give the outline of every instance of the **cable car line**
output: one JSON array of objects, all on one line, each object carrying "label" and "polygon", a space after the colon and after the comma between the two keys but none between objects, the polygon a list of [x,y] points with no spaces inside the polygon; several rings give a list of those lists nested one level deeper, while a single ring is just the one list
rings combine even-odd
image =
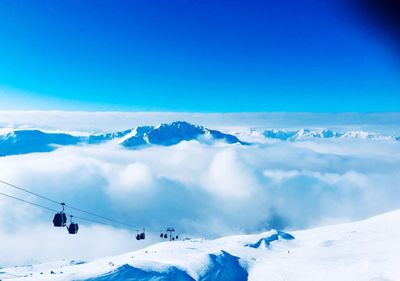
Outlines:
[{"label": "cable car line", "polygon": [[49,198],[28,190],[18,186],[12,184],[4,181],[2,180],[0,180],[0,183],[2,183],[11,187],[30,194],[46,200],[53,203],[58,204],[62,204],[62,203],[55,200]]},{"label": "cable car line", "polygon": [[70,204],[65,204],[65,207],[69,207],[67,208],[80,212],[88,214],[102,219],[107,220],[116,224],[118,224],[129,227],[133,229],[137,229],[138,227],[133,226],[129,224],[123,223],[109,218],[99,215],[95,214],[91,212],[80,209],[69,205]]},{"label": "cable car line", "polygon": [[[17,186],[8,182],[4,181],[0,179],[0,183],[2,183],[6,185],[21,191],[25,192],[43,199],[56,204],[67,207],[73,210],[80,212],[85,213],[89,215],[103,219],[114,223],[114,224],[118,224],[127,227],[127,228],[136,229],[141,228],[136,226],[135,226],[125,223],[120,222],[116,220],[108,218],[104,216],[96,214],[92,212],[81,209],[70,205],[63,202],[60,202],[45,196],[39,194],[28,190],[19,186]],[[77,216],[74,217],[78,218]]]},{"label": "cable car line", "polygon": [[[63,202],[59,202],[55,200],[7,182],[0,179],[0,183],[4,184],[8,186],[27,193],[61,206],[63,211],[59,211],[55,209],[14,196],[1,192],[0,191],[0,195],[17,200],[21,202],[29,204],[46,210],[52,212],[56,212],[53,221],[54,227],[67,227],[68,232],[71,234],[77,234],[79,227],[77,223],[72,222],[72,217],[82,220],[94,223],[101,224],[113,227],[116,227],[116,224],[132,230],[137,230],[136,240],[145,240],[145,228],[139,235],[139,228],[129,224],[120,222],[116,220],[108,218],[104,216],[72,206]],[[113,223],[113,224],[108,223],[84,217],[77,216],[70,213],[65,213],[65,208],[88,214],[89,215],[103,219]],[[170,241],[176,238],[172,238],[171,227],[166,230],[170,232]],[[67,221],[67,215],[70,216],[70,222],[69,226],[66,225]],[[166,239],[168,235],[161,233],[160,237]],[[178,239],[178,236],[175,237]]]},{"label": "cable car line", "polygon": [[[0,192],[0,195],[17,200],[21,202],[29,204],[46,210],[52,212],[59,212],[58,210],[44,206],[43,205],[28,201],[24,199],[19,198],[11,195]],[[94,223],[106,225],[115,227],[116,226],[108,223],[102,222],[95,220],[83,217],[77,216],[72,214],[66,213],[68,215],[78,219],[83,220]],[[132,230],[137,230],[133,228],[132,228]]]},{"label": "cable car line", "polygon": [[22,199],[17,197],[0,192],[0,195],[17,200],[28,204],[34,205],[34,206],[42,208],[52,212],[59,212],[56,210],[51,208],[35,203]]}]

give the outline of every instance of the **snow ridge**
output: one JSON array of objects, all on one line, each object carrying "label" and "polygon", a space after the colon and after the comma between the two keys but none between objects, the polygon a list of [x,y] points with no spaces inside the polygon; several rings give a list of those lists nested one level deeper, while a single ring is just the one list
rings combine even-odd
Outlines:
[{"label": "snow ridge", "polygon": [[338,132],[333,130],[327,129],[302,129],[296,130],[274,129],[268,129],[263,132],[264,137],[270,139],[276,139],[284,141],[295,141],[311,139],[359,139],[382,140],[390,140],[399,141],[400,137],[398,136],[380,134],[357,130],[356,131]]}]

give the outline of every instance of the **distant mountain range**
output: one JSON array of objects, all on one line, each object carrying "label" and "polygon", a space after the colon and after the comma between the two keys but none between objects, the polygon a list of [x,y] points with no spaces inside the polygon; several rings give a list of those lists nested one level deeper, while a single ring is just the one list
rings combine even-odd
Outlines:
[{"label": "distant mountain range", "polygon": [[0,135],[0,156],[31,153],[32,152],[48,152],[52,151],[58,147],[68,145],[99,144],[112,141],[126,148],[130,149],[147,147],[152,145],[169,146],[177,144],[183,141],[188,141],[195,140],[204,144],[213,144],[219,142],[230,144],[248,145],[260,141],[260,138],[270,139],[274,139],[282,141],[296,141],[316,139],[346,139],[344,138],[379,140],[389,140],[400,141],[400,136],[386,135],[361,131],[338,132],[326,129],[304,129],[294,130],[270,129],[263,131],[257,131],[251,130],[244,134],[239,134],[243,137],[247,136],[248,142],[241,141],[237,136],[181,121],[155,126],[141,126],[123,131],[103,134],[81,135],[62,133],[47,132],[39,130],[12,130]]},{"label": "distant mountain range", "polygon": [[400,136],[386,135],[361,131],[355,131],[339,132],[331,130],[325,129],[310,129],[288,130],[272,129],[268,129],[263,132],[264,137],[271,139],[276,139],[284,141],[294,141],[312,139],[326,139],[345,138],[360,139],[383,140],[391,140],[400,141]]},{"label": "distant mountain range", "polygon": [[65,133],[51,133],[38,130],[16,130],[0,136],[0,156],[30,153],[33,152],[49,152],[61,146],[69,145],[88,144],[98,144],[110,141],[115,141],[124,147],[129,148],[135,148],[153,145],[169,146],[177,144],[183,141],[197,140],[202,143],[211,144],[221,141],[230,144],[236,144],[246,145],[247,143],[240,141],[236,136],[209,129],[181,121],[168,124],[162,124],[158,126],[142,126],[119,132],[86,136],[78,136]]}]

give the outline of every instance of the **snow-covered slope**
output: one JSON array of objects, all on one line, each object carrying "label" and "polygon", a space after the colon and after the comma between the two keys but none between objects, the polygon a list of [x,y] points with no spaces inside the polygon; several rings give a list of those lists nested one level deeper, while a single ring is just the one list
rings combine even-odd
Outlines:
[{"label": "snow-covered slope", "polygon": [[266,138],[272,139],[276,139],[284,141],[293,141],[311,139],[330,139],[339,138],[346,139],[344,138],[360,139],[383,140],[395,140],[399,141],[400,137],[391,135],[385,135],[381,134],[362,131],[355,131],[339,132],[327,129],[310,129],[290,130],[272,129],[268,129],[263,133]]},{"label": "snow-covered slope", "polygon": [[163,124],[156,127],[150,126],[143,126],[119,132],[93,135],[73,135],[65,133],[55,133],[38,130],[3,130],[3,134],[0,137],[0,156],[19,154],[23,154],[33,152],[48,152],[54,150],[57,146],[83,144],[98,144],[114,140],[126,148],[134,148],[152,145],[159,145],[168,146],[176,144],[182,141],[196,140],[203,143],[211,144],[220,141],[230,144],[238,143],[239,144],[247,144],[242,142],[235,136],[188,123],[180,121],[167,124]]},{"label": "snow-covered slope", "polygon": [[6,268],[1,270],[0,276],[2,280],[12,279],[17,280],[88,280],[92,281],[129,280],[208,280],[259,280],[321,281],[390,280],[400,280],[400,210],[392,212],[362,221],[288,233],[274,230],[257,235],[244,235],[227,237],[215,240],[194,239],[190,240],[160,243],[138,251],[85,263],[66,261],[22,267]]}]

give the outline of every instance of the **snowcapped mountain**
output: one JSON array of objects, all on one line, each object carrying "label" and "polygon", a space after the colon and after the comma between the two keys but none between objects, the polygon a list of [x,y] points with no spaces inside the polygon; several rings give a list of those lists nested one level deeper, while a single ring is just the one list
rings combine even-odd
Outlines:
[{"label": "snowcapped mountain", "polygon": [[38,130],[17,130],[8,133],[4,135],[0,135],[0,156],[19,154],[23,154],[33,152],[48,152],[54,150],[57,146],[68,145],[75,145],[79,143],[83,140],[83,137],[73,136],[68,134],[62,133],[48,133]]},{"label": "snowcapped mountain", "polygon": [[30,153],[33,152],[49,152],[61,146],[85,144],[89,145],[94,144],[98,144],[113,141],[127,148],[140,148],[152,145],[170,146],[185,141],[195,140],[205,144],[213,144],[217,142],[223,142],[229,144],[236,144],[247,145],[253,143],[262,142],[262,138],[267,139],[274,139],[284,141],[294,141],[316,139],[359,139],[382,140],[391,140],[400,141],[400,136],[385,135],[361,131],[355,131],[341,132],[325,129],[305,129],[295,130],[269,129],[262,132],[255,130],[249,130],[243,133],[229,134],[181,121],[177,121],[169,124],[162,124],[158,126],[140,126],[135,128],[122,131],[103,134],[84,134],[42,131],[37,129],[31,130],[18,130],[4,129],[0,130],[0,156]]},{"label": "snowcapped mountain", "polygon": [[173,145],[183,141],[198,140],[204,143],[211,143],[217,141],[223,141],[230,144],[238,143],[241,144],[246,144],[242,142],[235,136],[223,133],[215,130],[211,130],[200,126],[181,121],[179,122],[174,122],[170,124],[163,124],[156,127],[148,126],[135,128],[135,133],[121,142],[126,147],[136,147],[151,144],[167,146]]},{"label": "snowcapped mountain", "polygon": [[395,140],[399,141],[400,137],[396,136],[386,135],[361,131],[357,131],[339,132],[327,129],[305,129],[293,130],[273,129],[269,129],[264,131],[263,135],[267,138],[272,139],[276,139],[284,141],[294,141],[310,139],[325,139],[344,138],[360,139],[383,140]]},{"label": "snowcapped mountain", "polygon": [[167,124],[162,124],[158,126],[140,126],[126,131],[99,135],[93,135],[88,138],[88,143],[99,143],[112,140],[117,140],[122,145],[129,148],[134,147],[140,147],[150,145],[156,145],[169,146],[177,144],[183,141],[197,140],[203,143],[213,143],[216,141],[222,141],[231,144],[237,143],[242,144],[247,144],[239,140],[236,136],[205,128],[205,127],[192,124],[182,121],[178,121]]},{"label": "snowcapped mountain", "polygon": [[182,141],[196,140],[203,143],[210,144],[220,141],[230,144],[238,143],[244,145],[248,143],[240,141],[236,136],[209,129],[181,121],[168,124],[162,124],[156,127],[150,126],[143,126],[119,132],[86,136],[72,135],[65,133],[58,133],[46,132],[39,130],[17,130],[9,131],[0,136],[0,156],[19,154],[23,154],[33,152],[49,152],[60,146],[68,145],[87,144],[98,144],[110,141],[116,141],[121,145],[127,148],[135,148],[152,145],[156,145],[169,146],[177,144]]},{"label": "snowcapped mountain", "polygon": [[368,280],[399,280],[400,272],[400,243],[397,243],[400,232],[400,209],[362,221],[293,232],[289,233],[274,230],[256,235],[231,236],[215,240],[194,239],[159,243],[141,250],[113,257],[108,257],[90,262],[65,261],[1,269],[0,280],[84,280],[89,281],[144,280],[209,281],[213,280],[234,281],[255,280],[253,281],[278,280],[303,281],[308,280],[341,281]]}]

